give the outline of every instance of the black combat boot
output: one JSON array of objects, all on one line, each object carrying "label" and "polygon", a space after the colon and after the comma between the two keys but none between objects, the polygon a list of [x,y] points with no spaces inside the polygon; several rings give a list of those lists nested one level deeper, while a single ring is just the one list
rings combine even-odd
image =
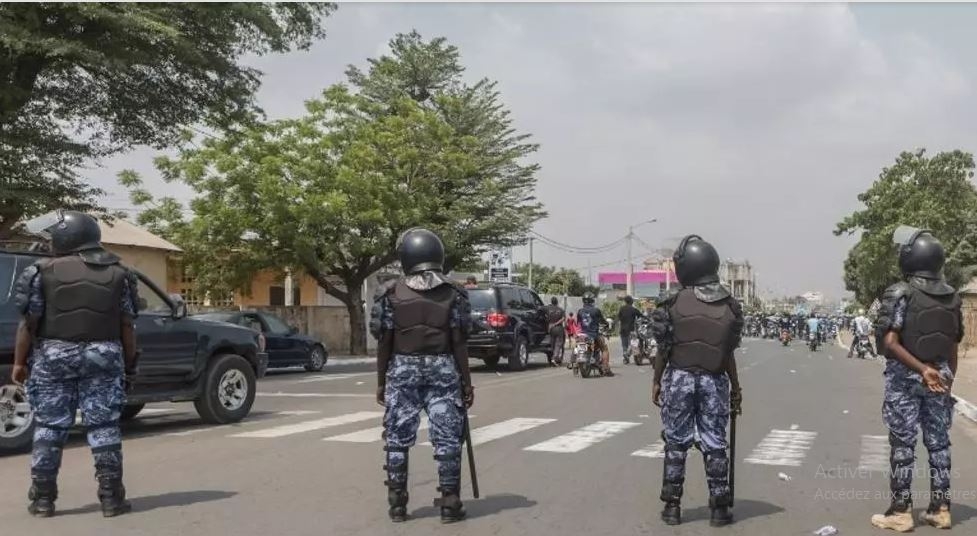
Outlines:
[{"label": "black combat boot", "polygon": [[711,497],[709,501],[711,512],[710,525],[714,527],[719,527],[728,525],[732,522],[733,518],[732,514],[729,509],[730,499],[729,495],[723,495],[719,496]]},{"label": "black combat boot", "polygon": [[661,514],[662,521],[667,525],[673,526],[681,524],[681,509],[680,502],[683,492],[683,485],[679,483],[665,481],[663,484],[660,498],[665,504]]},{"label": "black combat boot", "polygon": [[388,501],[389,507],[388,514],[391,520],[397,523],[407,521],[407,506],[409,499],[409,494],[406,488],[394,487],[388,488]]},{"label": "black combat boot", "polygon": [[50,480],[34,479],[28,493],[29,500],[28,511],[32,516],[45,518],[52,517],[55,513],[55,503],[58,493],[56,481]]},{"label": "black combat boot", "polygon": [[661,520],[667,525],[673,526],[681,524],[681,509],[680,502],[676,500],[677,501],[670,501],[666,502],[664,508],[661,513]]},{"label": "black combat boot", "polygon": [[131,505],[126,499],[126,493],[121,478],[109,477],[101,477],[99,481],[98,495],[101,505],[103,517],[113,517],[127,513],[131,511]]},{"label": "black combat boot", "polygon": [[440,503],[441,522],[446,524],[461,521],[466,517],[466,512],[459,495],[459,490],[456,488],[441,488],[442,495]]}]

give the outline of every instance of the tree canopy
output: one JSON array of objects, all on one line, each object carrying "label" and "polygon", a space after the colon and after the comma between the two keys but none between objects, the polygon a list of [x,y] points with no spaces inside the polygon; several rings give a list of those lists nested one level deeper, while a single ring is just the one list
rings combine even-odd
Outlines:
[{"label": "tree canopy", "polygon": [[18,219],[63,206],[82,209],[97,208],[98,191],[79,177],[78,169],[102,157],[140,144],[161,148],[177,142],[185,125],[203,124],[220,129],[251,121],[257,111],[254,100],[261,72],[238,63],[243,55],[304,49],[323,34],[322,19],[336,7],[328,3],[4,3],[0,5],[0,176],[5,181],[0,189],[0,238],[4,237]]},{"label": "tree canopy", "polygon": [[[351,351],[365,353],[364,311],[360,291],[366,278],[394,261],[396,240],[406,229],[422,225],[442,235],[451,265],[471,260],[487,248],[519,244],[534,221],[544,214],[532,195],[537,165],[522,161],[537,148],[515,131],[492,83],[484,81],[466,87],[456,50],[441,39],[425,42],[415,33],[395,37],[391,44],[392,55],[370,60],[371,69],[366,75],[350,68],[349,85],[334,85],[306,104],[306,114],[298,118],[261,122],[182,146],[177,158],[158,157],[157,167],[166,181],[180,180],[191,186],[197,194],[190,206],[194,217],[184,222],[174,199],[151,200],[131,172],[121,178],[133,189],[134,201],[153,205],[153,210],[141,213],[139,220],[169,234],[185,251],[186,265],[202,291],[221,292],[247,286],[257,270],[284,267],[311,275],[326,292],[346,305],[351,321]],[[379,94],[373,87],[400,88]]]},{"label": "tree canopy", "polygon": [[941,152],[930,158],[923,150],[901,153],[892,166],[884,168],[872,186],[857,198],[866,206],[841,220],[834,231],[835,235],[861,233],[860,240],[850,251],[843,267],[846,287],[855,293],[857,302],[867,305],[880,296],[884,289],[901,278],[895,248],[891,240],[894,229],[903,224],[932,230],[949,253],[946,274],[950,283],[958,287],[965,282],[977,261],[977,192],[972,181],[975,165],[973,155],[961,151]]}]

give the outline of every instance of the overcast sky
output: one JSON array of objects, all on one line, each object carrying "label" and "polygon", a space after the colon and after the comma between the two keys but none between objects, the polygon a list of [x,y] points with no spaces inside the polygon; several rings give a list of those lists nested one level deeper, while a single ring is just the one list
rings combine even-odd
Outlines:
[{"label": "overcast sky", "polygon": [[[977,26],[977,5],[827,5],[345,4],[327,22],[329,36],[310,51],[248,61],[266,73],[258,101],[273,118],[301,114],[303,101],[343,78],[345,66],[382,53],[393,34],[416,29],[426,37],[444,36],[459,48],[470,78],[495,78],[520,130],[532,134],[540,145],[538,194],[550,215],[535,227],[544,236],[579,246],[599,246],[625,235],[628,225],[653,217],[659,220],[636,231],[643,241],[655,246],[672,245],[682,234],[697,233],[715,244],[722,256],[752,261],[762,290],[778,294],[818,290],[837,297],[843,293],[842,262],[853,240],[832,236],[834,224],[858,206],[856,198],[902,150],[923,147],[933,152],[958,148],[972,152],[977,144],[973,27]],[[151,166],[152,151],[139,150],[112,159],[90,172],[93,182],[109,190],[108,207],[130,206],[113,179],[118,169],[131,168],[142,171],[151,190],[187,197],[188,191],[161,184]],[[584,268],[588,257],[563,253],[537,243],[537,262]],[[624,269],[624,247],[589,259],[592,264]],[[516,251],[517,260],[526,260],[525,248]]]}]

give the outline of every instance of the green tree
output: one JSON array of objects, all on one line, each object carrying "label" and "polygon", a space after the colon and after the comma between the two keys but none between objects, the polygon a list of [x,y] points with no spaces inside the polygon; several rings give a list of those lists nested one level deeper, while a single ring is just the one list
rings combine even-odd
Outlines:
[{"label": "green tree", "polygon": [[290,3],[0,3],[0,182],[0,240],[9,234],[17,219],[64,206],[86,210],[97,208],[96,197],[102,192],[86,184],[76,170],[96,159],[142,144],[160,148],[176,143],[184,126],[199,123],[218,128],[249,121],[257,111],[253,101],[261,72],[237,63],[243,55],[304,49],[324,34],[320,21],[334,9],[334,4]]},{"label": "green tree", "polygon": [[891,242],[892,234],[896,227],[902,224],[931,229],[947,248],[949,260],[946,272],[951,285],[959,286],[977,260],[977,191],[972,182],[975,165],[973,155],[960,151],[942,152],[928,158],[923,150],[901,153],[893,166],[885,168],[871,187],[857,198],[866,206],[841,220],[834,231],[835,235],[861,233],[860,240],[851,250],[844,264],[844,276],[847,289],[854,292],[857,301],[865,307],[879,296],[885,288],[900,279],[895,248]]},{"label": "green tree", "polygon": [[[183,180],[198,194],[190,205],[195,217],[184,222],[167,200],[154,201],[142,190],[134,173],[123,176],[136,200],[157,210],[143,213],[140,220],[169,233],[184,250],[188,268],[203,291],[218,292],[247,287],[258,269],[288,268],[310,274],[325,291],[345,304],[350,318],[352,352],[366,352],[364,309],[359,292],[367,277],[395,260],[395,242],[402,232],[414,226],[427,226],[443,236],[452,266],[473,262],[486,248],[516,244],[543,213],[531,195],[536,166],[518,161],[536,146],[499,154],[509,139],[523,139],[511,127],[505,111],[496,101],[466,101],[461,93],[441,93],[441,84],[419,80],[411,88],[424,86],[444,108],[425,105],[414,98],[417,90],[403,91],[382,101],[372,97],[354,80],[352,89],[339,85],[326,89],[320,98],[306,102],[307,114],[301,118],[251,124],[245,128],[183,146],[177,158],[157,158],[157,166],[166,181]],[[465,131],[452,123],[444,109],[472,118]],[[371,61],[375,67],[408,60],[397,57]],[[463,87],[456,71],[451,87]],[[440,55],[424,59],[441,66]],[[388,73],[371,73],[365,80]]]}]

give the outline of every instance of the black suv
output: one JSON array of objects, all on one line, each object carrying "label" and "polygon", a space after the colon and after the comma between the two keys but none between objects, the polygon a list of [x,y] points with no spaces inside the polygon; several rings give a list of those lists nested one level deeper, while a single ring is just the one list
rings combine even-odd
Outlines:
[{"label": "black suv", "polygon": [[[138,376],[123,413],[123,419],[133,418],[148,402],[171,402],[192,401],[204,422],[219,424],[236,422],[248,416],[256,394],[256,380],[265,374],[268,362],[263,336],[249,329],[224,323],[187,317],[185,304],[179,295],[167,295],[145,276],[137,272],[139,280],[140,313],[136,322],[137,346],[141,353]],[[41,258],[41,254],[9,250],[0,246],[0,452],[24,449],[32,442],[33,416],[23,390],[10,382],[16,327],[21,318],[12,299],[12,286],[23,269]]]},{"label": "black suv", "polygon": [[535,292],[526,287],[512,284],[499,283],[468,290],[472,311],[472,330],[468,343],[469,357],[480,358],[489,366],[495,366],[503,356],[507,361],[508,369],[515,371],[523,370],[528,365],[531,351],[550,354],[550,344],[547,321],[543,302]]}]

